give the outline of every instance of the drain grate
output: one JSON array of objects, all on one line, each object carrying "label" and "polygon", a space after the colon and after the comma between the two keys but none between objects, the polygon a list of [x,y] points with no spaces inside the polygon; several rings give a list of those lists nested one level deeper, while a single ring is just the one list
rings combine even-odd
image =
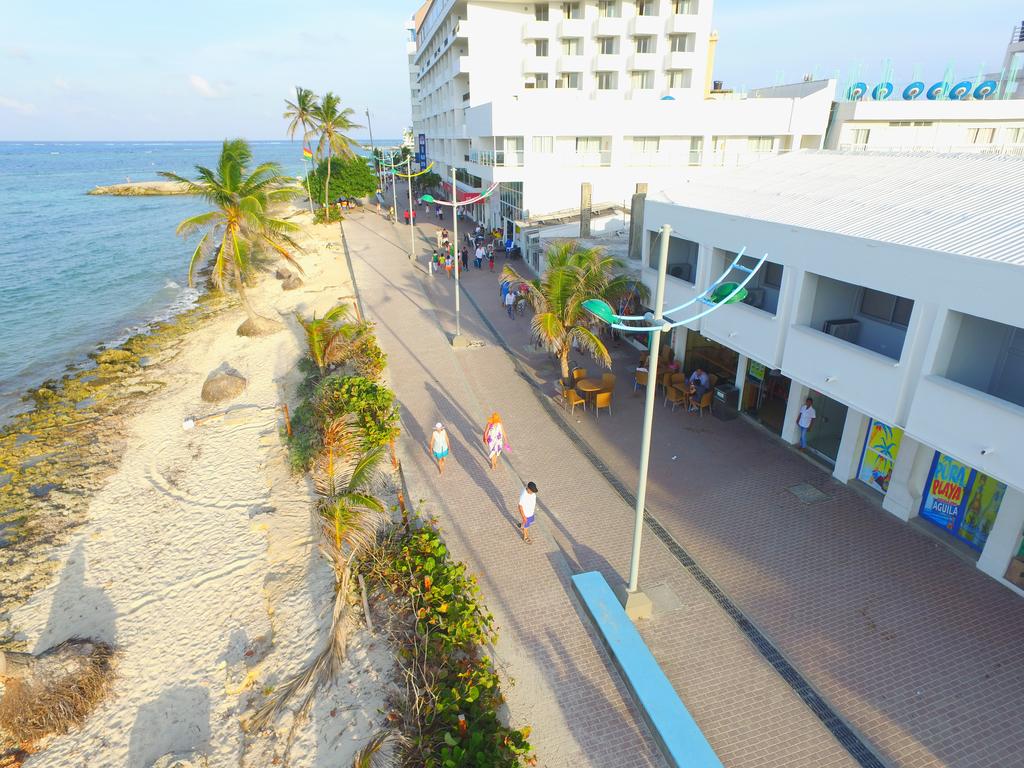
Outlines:
[{"label": "drain grate", "polygon": [[788,487],[787,490],[803,502],[808,504],[823,501],[829,498],[829,496],[814,486],[808,483],[801,483]]},{"label": "drain grate", "polygon": [[[654,517],[645,510],[645,524],[702,587],[714,598],[716,602],[734,621],[751,643],[862,768],[887,768],[863,741],[840,717],[800,673],[740,610]],[[627,503],[635,507],[637,497],[611,471],[584,440],[573,430],[515,357],[510,347],[473,298],[466,291],[465,295],[482,320],[509,356],[519,376],[529,383],[540,404],[562,430],[579,448],[594,467]],[[788,489],[799,496],[793,488],[807,487],[817,495],[811,502],[828,498],[824,493],[808,484],[802,484]]]}]

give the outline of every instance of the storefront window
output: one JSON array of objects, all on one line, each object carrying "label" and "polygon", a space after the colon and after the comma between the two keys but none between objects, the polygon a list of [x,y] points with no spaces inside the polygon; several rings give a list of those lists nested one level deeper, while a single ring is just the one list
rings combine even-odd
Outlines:
[{"label": "storefront window", "polygon": [[758,362],[751,359],[748,363],[743,394],[743,410],[777,434],[781,434],[784,423],[791,383],[790,379]]},{"label": "storefront window", "polygon": [[813,425],[807,435],[807,442],[808,448],[829,462],[834,463],[837,457],[840,444],[845,425],[847,410],[846,406],[816,391],[811,391],[810,395],[816,415]]},{"label": "storefront window", "polygon": [[713,384],[722,383],[734,383],[736,376],[739,356],[737,352],[704,337],[697,333],[688,333],[686,344],[686,353],[684,361],[685,370],[688,374],[698,367],[702,368],[709,374],[717,379]]},{"label": "storefront window", "polygon": [[946,530],[978,551],[982,550],[993,525],[1006,490],[1006,485],[944,454],[936,452],[923,494],[920,516]]},{"label": "storefront window", "polygon": [[857,477],[862,482],[883,494],[887,492],[893,469],[903,436],[903,430],[897,427],[893,427],[871,418],[869,424]]}]

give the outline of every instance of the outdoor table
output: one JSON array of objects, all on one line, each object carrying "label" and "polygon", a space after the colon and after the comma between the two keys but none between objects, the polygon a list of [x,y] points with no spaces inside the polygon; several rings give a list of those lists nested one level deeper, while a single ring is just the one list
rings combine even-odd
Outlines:
[{"label": "outdoor table", "polygon": [[577,382],[576,388],[585,398],[589,399],[590,397],[603,389],[603,385],[601,380],[592,378],[585,378]]}]

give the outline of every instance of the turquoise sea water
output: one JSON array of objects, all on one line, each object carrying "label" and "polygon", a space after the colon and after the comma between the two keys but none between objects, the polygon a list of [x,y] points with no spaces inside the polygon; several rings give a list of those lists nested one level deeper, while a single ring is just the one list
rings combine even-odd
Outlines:
[{"label": "turquoise sea water", "polygon": [[[192,176],[193,165],[214,165],[221,142],[127,143],[0,143],[0,419],[26,407],[19,401],[26,388],[45,379],[62,375],[69,363],[80,363],[100,343],[115,343],[159,320],[190,306],[196,295],[187,288],[187,265],[193,246],[174,235],[177,222],[204,209],[202,201],[189,197],[114,197],[85,195],[95,185],[157,179],[160,169]],[[302,173],[301,145],[297,142],[253,142],[255,162],[276,161],[290,176]]]}]

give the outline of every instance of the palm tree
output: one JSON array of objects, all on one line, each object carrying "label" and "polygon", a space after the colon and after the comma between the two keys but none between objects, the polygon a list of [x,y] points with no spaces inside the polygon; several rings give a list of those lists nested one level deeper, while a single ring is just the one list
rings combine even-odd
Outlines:
[{"label": "palm tree", "polygon": [[249,171],[252,155],[249,144],[241,139],[224,141],[216,170],[196,165],[197,180],[191,180],[171,172],[160,172],[161,176],[185,185],[190,193],[200,196],[212,205],[213,209],[180,222],[176,231],[182,238],[204,229],[205,231],[191,258],[188,273],[189,286],[193,285],[196,267],[204,257],[213,254],[212,281],[216,289],[223,290],[227,282],[233,283],[248,318],[238,329],[239,335],[264,335],[280,328],[279,324],[257,315],[248,301],[245,289],[245,281],[258,267],[256,255],[270,250],[302,271],[292,253],[300,249],[288,234],[298,228],[295,224],[270,216],[268,210],[272,203],[294,197],[295,189],[281,173],[277,163],[264,163]]},{"label": "palm tree", "polygon": [[[294,102],[285,99],[286,107],[283,117],[290,120],[287,130],[289,137],[293,139],[296,132],[301,126],[303,148],[305,148],[310,137],[313,133],[313,127],[315,123],[314,112],[318,106],[318,98],[314,92],[309,89],[296,86],[296,97]],[[309,201],[312,214],[312,200],[310,195]],[[308,170],[307,172],[307,187],[308,185]]]},{"label": "palm tree", "polygon": [[586,324],[591,315],[581,306],[586,299],[601,298],[615,305],[621,297],[634,292],[641,299],[647,298],[648,290],[635,279],[621,273],[624,263],[609,256],[601,248],[583,248],[574,242],[565,242],[552,246],[547,253],[548,268],[539,280],[529,281],[521,277],[511,265],[504,268],[500,279],[524,283],[528,286],[527,299],[535,311],[531,324],[532,335],[539,343],[558,358],[563,379],[569,377],[569,357],[574,345],[585,351],[606,367],[611,367],[611,358],[603,342]]},{"label": "palm tree", "polygon": [[324,206],[328,206],[329,185],[331,174],[331,158],[336,154],[346,158],[355,155],[352,146],[355,142],[343,132],[362,126],[353,122],[351,118],[355,111],[350,108],[340,108],[340,98],[331,92],[327,92],[312,111],[314,130],[320,134],[317,150],[318,159],[326,153],[327,165],[327,175],[324,190]]},{"label": "palm tree", "polygon": [[306,332],[309,354],[323,375],[329,363],[338,356],[342,348],[354,333],[351,323],[339,322],[348,317],[349,310],[347,305],[342,304],[337,306],[328,312],[321,318],[317,318],[315,312],[311,320],[307,320],[297,315],[298,321]]}]

